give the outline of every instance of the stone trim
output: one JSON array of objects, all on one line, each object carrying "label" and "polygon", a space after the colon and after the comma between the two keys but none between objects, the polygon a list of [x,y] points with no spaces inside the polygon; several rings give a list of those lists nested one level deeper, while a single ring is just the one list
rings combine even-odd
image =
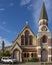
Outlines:
[{"label": "stone trim", "polygon": [[48,57],[52,57],[52,55],[48,55]]},{"label": "stone trim", "polygon": [[37,46],[37,49],[41,49],[41,46]]},{"label": "stone trim", "polygon": [[48,49],[52,49],[52,46],[48,46]]},{"label": "stone trim", "polygon": [[39,26],[41,22],[42,24],[42,21],[48,22],[47,21],[46,19],[41,19],[39,22]]},{"label": "stone trim", "polygon": [[51,36],[48,36],[48,39],[51,39]]},{"label": "stone trim", "polygon": [[22,52],[25,53],[37,53],[35,52]]},{"label": "stone trim", "polygon": [[38,57],[41,57],[41,55],[38,55]]}]

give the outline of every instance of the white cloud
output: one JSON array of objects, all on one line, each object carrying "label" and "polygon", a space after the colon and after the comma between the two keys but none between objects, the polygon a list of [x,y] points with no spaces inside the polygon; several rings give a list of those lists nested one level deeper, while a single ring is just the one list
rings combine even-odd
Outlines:
[{"label": "white cloud", "polygon": [[29,4],[31,0],[21,0],[21,1],[20,5],[24,5]]},{"label": "white cloud", "polygon": [[7,23],[4,21],[1,23],[4,25]]},{"label": "white cloud", "polygon": [[6,9],[4,8],[0,8],[0,11],[4,11]]},{"label": "white cloud", "polygon": [[52,4],[52,1],[50,0],[37,0],[32,3],[29,2],[32,0],[21,0],[21,3],[19,4],[24,5],[28,4],[27,9],[31,11],[32,10],[33,10],[32,13],[35,26],[38,28],[38,23],[40,15],[41,9],[43,2],[45,3],[46,8],[48,16],[49,22],[50,23],[52,19],[52,6],[51,8]]},{"label": "white cloud", "polygon": [[8,46],[12,44],[13,43],[11,43],[7,40],[3,38],[0,36],[0,49],[2,46],[2,42],[4,39],[5,45],[6,46]]},{"label": "white cloud", "polygon": [[21,0],[21,3],[20,3],[22,6],[28,4],[27,7],[27,9],[31,11],[33,18],[35,26],[34,27],[38,28],[38,24],[40,15],[41,9],[43,2],[44,2],[46,7],[48,18],[50,24],[52,24],[52,1],[50,0],[34,0],[33,4],[32,2],[29,2],[33,0]]},{"label": "white cloud", "polygon": [[33,6],[33,12],[32,12],[34,23],[36,28],[38,28],[38,23],[40,15],[40,11],[42,6],[42,2],[43,1],[39,0],[35,2]]},{"label": "white cloud", "polygon": [[11,31],[7,29],[2,26],[0,26],[0,29],[4,30],[5,32],[10,33]]},{"label": "white cloud", "polygon": [[47,8],[47,9],[51,9],[52,7],[51,8],[52,2],[51,0],[44,0],[45,4]]},{"label": "white cloud", "polygon": [[51,15],[52,11],[52,1],[50,0],[46,0],[45,3],[47,11],[49,16],[51,17],[52,13]]},{"label": "white cloud", "polygon": [[31,10],[33,8],[33,4],[31,4],[26,8],[29,10]]}]

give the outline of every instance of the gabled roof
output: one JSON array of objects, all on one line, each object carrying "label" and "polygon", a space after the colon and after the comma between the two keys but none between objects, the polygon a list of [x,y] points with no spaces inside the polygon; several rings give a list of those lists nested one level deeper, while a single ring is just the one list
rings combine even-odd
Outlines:
[{"label": "gabled roof", "polygon": [[16,45],[17,44],[21,50],[22,48],[21,47],[18,43],[17,41],[16,44],[13,45],[11,49],[12,50]]},{"label": "gabled roof", "polygon": [[44,19],[48,20],[48,18],[45,6],[44,1],[43,4],[41,11],[39,20]]},{"label": "gabled roof", "polygon": [[[18,35],[16,39],[12,42],[16,41],[17,38],[18,40],[18,38],[21,34],[26,28],[29,28],[33,34],[34,34],[30,27],[29,26],[27,23],[24,28],[22,30]],[[34,35],[34,36],[35,36],[36,35]]]}]

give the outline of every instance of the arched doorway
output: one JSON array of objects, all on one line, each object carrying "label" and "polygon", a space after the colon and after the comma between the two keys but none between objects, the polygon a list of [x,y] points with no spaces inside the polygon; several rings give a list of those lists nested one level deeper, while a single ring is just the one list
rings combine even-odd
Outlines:
[{"label": "arched doorway", "polygon": [[18,50],[15,50],[13,53],[14,59],[16,59],[19,63],[19,55],[20,55]]},{"label": "arched doorway", "polygon": [[47,60],[47,52],[44,48],[41,53],[41,56],[42,62],[46,62]]}]

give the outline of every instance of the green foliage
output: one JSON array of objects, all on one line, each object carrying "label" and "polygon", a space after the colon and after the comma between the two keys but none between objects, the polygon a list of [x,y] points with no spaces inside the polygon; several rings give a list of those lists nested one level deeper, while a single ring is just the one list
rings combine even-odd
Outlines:
[{"label": "green foliage", "polygon": [[38,62],[38,58],[34,57],[30,60],[33,62]]},{"label": "green foliage", "polygon": [[38,58],[36,58],[32,57],[34,58],[28,59],[28,62],[38,62],[39,61]]},{"label": "green foliage", "polygon": [[9,51],[5,51],[7,52],[1,54],[2,57],[6,56],[10,57],[11,55]]},{"label": "green foliage", "polygon": [[37,54],[33,54],[35,55],[30,59],[28,59],[28,62],[38,62],[39,60],[37,56]]},{"label": "green foliage", "polygon": [[0,55],[0,59],[2,55],[2,54],[1,52]]}]

